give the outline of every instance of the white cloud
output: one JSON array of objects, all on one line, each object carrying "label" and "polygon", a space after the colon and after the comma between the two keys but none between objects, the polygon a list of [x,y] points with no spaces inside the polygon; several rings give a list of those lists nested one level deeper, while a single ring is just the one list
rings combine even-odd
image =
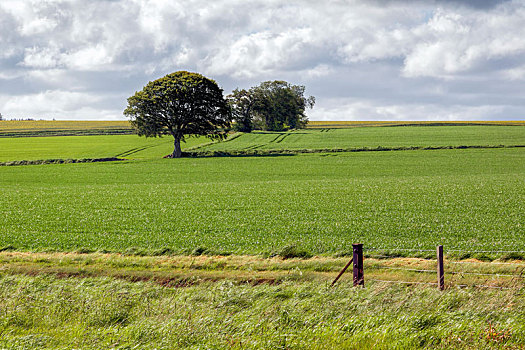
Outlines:
[{"label": "white cloud", "polygon": [[[315,91],[318,103],[313,115],[322,119],[321,113],[337,118],[339,106],[322,102],[344,97],[345,115],[381,118],[426,118],[422,110],[405,106],[430,106],[424,111],[437,118],[462,117],[471,118],[476,100],[484,109],[477,114],[501,114],[501,103],[508,103],[514,114],[522,102],[489,88],[503,82],[519,91],[525,78],[525,4],[522,0],[508,1],[482,1],[474,8],[468,1],[406,0],[373,1],[357,0],[335,0],[331,1],[227,0],[210,2],[206,0],[173,1],[169,0],[1,0],[0,8],[0,94],[10,99],[0,107],[6,116],[6,105],[14,116],[17,110],[31,113],[23,103],[38,101],[35,113],[59,113],[76,115],[71,106],[59,104],[75,100],[75,108],[107,116],[123,107],[126,95],[138,89],[148,81],[180,69],[198,71],[215,79],[228,90],[238,87],[247,87],[268,79],[286,79]],[[68,94],[64,90],[101,98],[92,104]],[[108,94],[124,98],[119,104],[104,98]],[[58,104],[50,97],[59,90]],[[487,103],[487,96],[492,97],[493,109]],[[348,104],[350,97],[363,99]]]},{"label": "white cloud", "polygon": [[60,119],[73,119],[90,120],[88,119],[111,120],[122,119],[122,110],[114,110],[101,107],[100,105],[104,98],[93,94],[67,91],[54,90],[52,91],[44,91],[39,93],[17,96],[12,96],[0,95],[0,109],[3,115],[13,118],[29,118],[27,117],[49,119],[53,118]]},{"label": "white cloud", "polygon": [[[490,120],[497,116],[501,119],[505,119],[506,107],[497,105],[488,105],[472,106],[458,105],[444,106],[433,104],[420,104],[416,103],[396,105],[382,104],[372,101],[355,101],[351,99],[332,99],[328,105],[319,106],[310,112],[309,115],[311,120],[341,121],[348,120],[420,120],[437,121],[480,120]],[[506,116],[511,119],[511,115]]]}]

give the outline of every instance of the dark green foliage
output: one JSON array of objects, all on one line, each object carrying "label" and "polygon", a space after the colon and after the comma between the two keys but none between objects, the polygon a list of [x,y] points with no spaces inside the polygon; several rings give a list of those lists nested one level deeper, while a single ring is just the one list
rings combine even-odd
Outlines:
[{"label": "dark green foliage", "polygon": [[227,96],[228,103],[232,111],[232,115],[235,121],[234,128],[236,131],[245,132],[251,132],[253,129],[253,109],[255,101],[252,93],[244,89],[240,90],[235,88],[231,94]]},{"label": "dark green foliage", "polygon": [[147,84],[142,91],[137,92],[128,99],[128,105],[124,112],[140,136],[153,137],[168,135],[174,136],[174,149],[172,157],[181,157],[180,141],[184,141],[186,136],[193,135],[202,135],[214,139],[222,139],[226,137],[225,129],[229,127],[231,119],[231,114],[222,93],[216,82],[196,73],[181,71],[167,75]]},{"label": "dark green foliage", "polygon": [[306,108],[313,108],[316,99],[312,96],[308,97],[304,96],[305,86],[293,85],[284,81],[266,81],[255,87],[253,87],[248,90],[235,90],[228,97],[237,125],[238,131],[249,132],[254,128],[266,130],[277,131],[300,128],[305,127],[308,121],[307,117],[305,113]]}]

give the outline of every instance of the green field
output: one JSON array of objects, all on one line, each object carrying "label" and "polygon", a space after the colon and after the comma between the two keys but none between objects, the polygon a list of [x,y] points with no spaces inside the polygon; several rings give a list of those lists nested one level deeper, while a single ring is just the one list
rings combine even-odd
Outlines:
[{"label": "green field", "polygon": [[[68,159],[117,157],[131,159],[160,158],[173,152],[173,141],[172,137],[154,138],[147,138],[134,135],[92,135],[88,136],[64,136],[42,137],[24,137],[0,138],[0,162],[6,162],[18,160]],[[193,137],[180,144],[183,149],[205,143],[210,141],[203,137],[197,138]]]},{"label": "green field", "polygon": [[368,247],[393,248],[432,248],[441,243],[449,249],[525,249],[525,150],[521,148],[507,149],[486,149],[346,153],[270,157],[216,158],[140,160],[109,163],[0,167],[0,246],[10,246],[20,250],[78,250],[125,251],[131,248],[148,251],[168,248],[176,252],[190,252],[199,246],[212,252],[246,254],[270,253],[290,244],[300,245],[314,254],[348,252],[352,242],[361,241]]},{"label": "green field", "polygon": [[[523,271],[525,263],[525,146],[525,126],[447,126],[355,127],[343,129],[310,129],[291,132],[236,134],[227,142],[209,144],[205,138],[190,139],[185,150],[212,151],[336,149],[340,152],[262,156],[162,159],[172,151],[172,138],[146,139],[135,135],[41,136],[50,133],[45,124],[13,123],[9,132],[40,137],[0,137],[0,163],[18,160],[119,157],[127,159],[119,162],[0,166],[0,348],[13,349],[382,349],[522,349],[525,344],[525,308]],[[334,287],[329,287],[357,241],[365,244],[365,288],[353,288],[348,271]],[[437,291],[435,249],[439,243],[445,246],[446,291]],[[77,130],[83,135],[99,132],[105,124],[78,123],[57,124],[54,132],[62,134]],[[349,152],[379,147],[422,148],[415,150]],[[472,250],[521,252],[467,253]],[[288,259],[289,255],[312,257],[307,259]],[[424,151],[423,147],[455,147]],[[404,249],[429,249],[420,253]],[[109,129],[120,126],[107,123]]]},{"label": "green field", "polygon": [[336,129],[309,129],[286,132],[272,132],[256,131],[249,134],[244,134],[227,142],[218,143],[201,148],[201,150],[220,151],[243,150],[283,150],[351,148],[399,147],[466,146],[493,146],[502,145],[506,146],[525,145],[525,126],[439,126],[433,127],[408,126],[404,127],[367,127]]}]

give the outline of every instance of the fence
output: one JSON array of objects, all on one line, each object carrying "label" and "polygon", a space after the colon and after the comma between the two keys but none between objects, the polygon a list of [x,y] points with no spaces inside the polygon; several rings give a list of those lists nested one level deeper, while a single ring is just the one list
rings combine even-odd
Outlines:
[{"label": "fence", "polygon": [[[374,254],[364,255],[363,244],[352,244],[352,257],[346,265],[332,282],[332,287],[353,263],[353,286],[364,286],[365,280],[365,259],[373,261],[366,269],[372,271],[370,281],[385,283],[415,284],[422,285],[433,285],[442,291],[448,286],[466,287],[468,286],[486,288],[509,289],[509,285],[523,284],[525,275],[525,262],[493,262],[488,263],[479,261],[461,261],[445,260],[443,245],[436,246],[435,259],[420,259],[420,263],[415,266],[406,267],[406,265],[382,265],[376,262],[393,257],[386,255]],[[389,270],[409,274],[433,276],[434,282],[428,279],[407,281],[408,280],[378,278],[373,272],[377,270]],[[525,251],[471,251],[452,249],[448,252],[485,253],[525,253]],[[407,249],[396,249],[417,252],[432,252],[435,250]],[[449,276],[446,284],[445,275]]]}]

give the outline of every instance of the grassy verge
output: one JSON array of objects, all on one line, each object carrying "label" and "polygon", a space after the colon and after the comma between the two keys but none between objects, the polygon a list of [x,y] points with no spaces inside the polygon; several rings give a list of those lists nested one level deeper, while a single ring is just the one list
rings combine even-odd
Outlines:
[{"label": "grassy verge", "polygon": [[[305,259],[295,258],[248,256],[233,255],[227,256],[184,255],[168,256],[144,256],[96,253],[52,253],[0,252],[0,272],[12,275],[23,274],[32,276],[45,274],[60,277],[109,277],[132,281],[150,281],[166,286],[186,286],[225,280],[229,280],[252,285],[267,284],[280,284],[286,281],[330,283],[348,260],[348,257],[314,257]],[[476,259],[458,260],[447,259],[445,266],[447,287],[452,288],[460,286],[479,286],[499,288],[520,288],[525,286],[525,281],[521,275],[525,268],[525,264],[522,260],[485,262]],[[431,259],[415,258],[391,258],[387,259],[365,258],[366,280],[377,280],[395,282],[403,281],[415,285],[425,283],[430,286],[436,279],[436,261]],[[351,280],[351,272],[344,275],[342,281]]]},{"label": "grassy verge", "polygon": [[[0,257],[0,347],[11,349],[101,349],[205,349],[318,349],[337,348],[414,349],[418,348],[459,349],[518,349],[525,346],[525,303],[523,284],[514,283],[509,289],[463,288],[451,287],[442,292],[425,285],[399,285],[367,280],[365,288],[352,288],[347,275],[333,288],[328,284],[347,258],[271,259],[249,256],[210,257],[204,256],[142,257],[111,254],[39,254],[3,252]],[[433,262],[427,260],[402,258],[386,260],[366,260],[365,270],[370,275],[386,273],[373,265],[425,267]],[[165,284],[151,276],[186,274],[185,280],[193,283]],[[494,268],[494,263],[471,261],[476,268]],[[268,278],[255,284],[253,276],[273,276],[273,282]],[[409,273],[403,276],[394,271],[394,276],[409,278]],[[147,273],[149,278],[136,278]]]}]

